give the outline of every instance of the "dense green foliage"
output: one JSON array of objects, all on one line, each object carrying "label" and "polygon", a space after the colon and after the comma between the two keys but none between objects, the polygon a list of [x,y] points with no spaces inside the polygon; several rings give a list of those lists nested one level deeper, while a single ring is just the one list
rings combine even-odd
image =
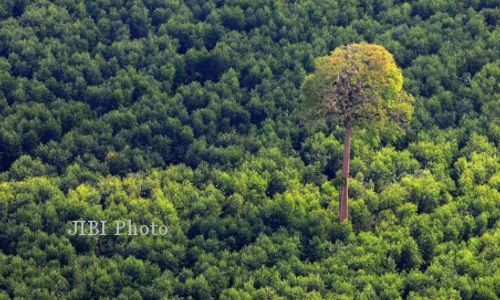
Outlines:
[{"label": "dense green foliage", "polygon": [[305,99],[304,108],[312,110],[311,114],[321,117],[328,117],[336,120],[340,119],[345,127],[357,126],[362,121],[372,127],[377,123],[383,124],[388,121],[394,121],[398,123],[408,122],[411,118],[413,111],[412,98],[403,91],[403,78],[401,69],[397,66],[393,56],[383,46],[365,43],[356,43],[336,48],[331,54],[315,59],[315,72],[306,76],[301,88]]},{"label": "dense green foliage", "polygon": [[[0,298],[54,299],[58,298],[191,299],[393,299],[402,298],[467,299],[495,299],[500,296],[500,68],[500,10],[496,1],[426,1],[316,0],[306,1],[266,0],[160,1],[0,0]],[[354,133],[349,224],[337,225],[342,127],[340,122],[303,125],[300,87],[306,74],[314,70],[314,60],[341,45],[361,41],[384,45],[403,69],[405,89],[415,97],[414,117],[405,132],[390,128],[367,127]],[[73,237],[65,233],[75,219],[131,219],[139,223],[160,221],[170,225],[168,236],[100,237]]]}]

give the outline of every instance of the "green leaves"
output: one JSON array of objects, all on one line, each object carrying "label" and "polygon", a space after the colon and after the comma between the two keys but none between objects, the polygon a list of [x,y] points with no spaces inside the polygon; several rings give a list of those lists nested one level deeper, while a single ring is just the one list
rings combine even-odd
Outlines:
[{"label": "green leaves", "polygon": [[[498,269],[500,181],[498,155],[500,135],[499,100],[498,10],[496,1],[291,1],[249,0],[227,1],[47,1],[5,0],[0,2],[0,298],[39,299],[366,299],[494,299],[500,294]],[[353,142],[351,224],[335,224],[342,131],[342,114],[309,127],[296,117],[306,111],[301,99],[320,117],[327,113],[318,105],[336,81],[360,87],[337,110],[357,119]],[[70,220],[86,218],[169,223],[169,234],[164,237],[141,236],[69,237]]]},{"label": "green leaves", "polygon": [[339,47],[328,56],[321,57],[316,59],[316,70],[306,77],[302,87],[302,91],[306,100],[306,105],[313,115],[317,116],[324,115],[331,117],[336,116],[348,123],[352,122],[357,123],[361,120],[378,120],[393,119],[400,122],[409,121],[413,112],[411,104],[412,98],[402,91],[403,80],[401,71],[397,66],[391,54],[381,46],[363,43]]}]

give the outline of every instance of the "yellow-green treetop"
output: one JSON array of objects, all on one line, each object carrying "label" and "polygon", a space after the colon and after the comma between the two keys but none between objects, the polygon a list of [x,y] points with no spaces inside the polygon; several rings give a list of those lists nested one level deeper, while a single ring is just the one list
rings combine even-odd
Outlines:
[{"label": "yellow-green treetop", "polygon": [[403,80],[402,71],[397,65],[391,53],[379,45],[364,43],[358,43],[339,47],[326,56],[320,57],[315,60],[315,71],[307,76],[303,84],[302,89],[307,105],[312,111],[316,117],[326,116],[331,117],[340,117],[345,125],[352,125],[364,120],[376,120],[384,123],[388,118],[398,122],[404,122],[410,119],[413,111],[412,98],[403,91]]}]

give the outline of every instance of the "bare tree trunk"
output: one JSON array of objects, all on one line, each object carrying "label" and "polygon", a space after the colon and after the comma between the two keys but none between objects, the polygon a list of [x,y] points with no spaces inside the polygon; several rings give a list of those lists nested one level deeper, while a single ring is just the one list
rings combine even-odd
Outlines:
[{"label": "bare tree trunk", "polygon": [[350,153],[351,145],[350,141],[352,128],[350,123],[345,126],[344,141],[344,150],[342,168],[342,185],[340,193],[339,218],[340,223],[347,221],[348,217],[348,181],[349,173]]}]

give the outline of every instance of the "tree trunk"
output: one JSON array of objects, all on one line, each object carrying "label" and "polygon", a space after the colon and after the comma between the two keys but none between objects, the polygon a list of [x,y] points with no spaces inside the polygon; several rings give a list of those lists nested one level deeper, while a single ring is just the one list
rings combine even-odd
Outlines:
[{"label": "tree trunk", "polygon": [[350,124],[345,125],[344,144],[344,150],[342,168],[342,185],[340,193],[339,216],[339,220],[341,223],[347,221],[348,217],[348,180],[349,174],[350,152],[351,145],[350,141],[352,128]]}]

